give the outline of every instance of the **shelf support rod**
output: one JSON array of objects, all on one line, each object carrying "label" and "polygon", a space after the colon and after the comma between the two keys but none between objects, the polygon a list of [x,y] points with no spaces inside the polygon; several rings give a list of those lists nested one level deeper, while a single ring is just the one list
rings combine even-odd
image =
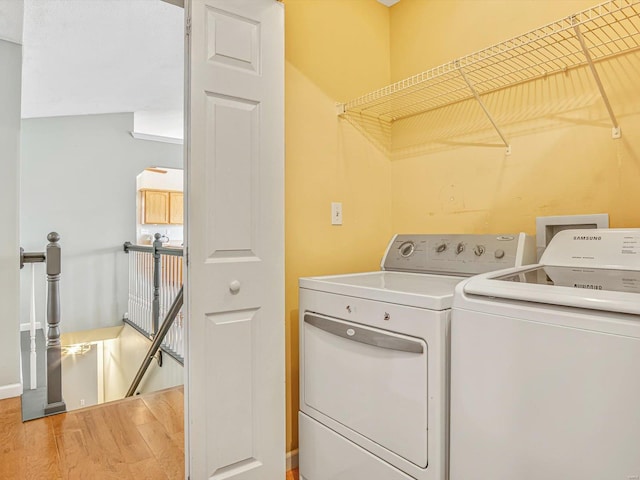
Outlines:
[{"label": "shelf support rod", "polygon": [[463,79],[469,88],[475,98],[487,117],[494,128],[500,137],[506,148],[506,154],[509,155],[511,154],[511,146],[503,133],[495,121],[491,114],[473,85],[467,77],[465,73],[460,65],[458,61],[456,61],[456,65]]},{"label": "shelf support rod", "polygon": [[574,23],[574,30],[577,38],[580,44],[589,66],[602,98],[604,102],[613,125],[612,132],[612,138],[616,139],[621,137],[621,129],[617,120],[603,85],[592,58],[576,19],[575,15],[572,19],[572,23]]}]

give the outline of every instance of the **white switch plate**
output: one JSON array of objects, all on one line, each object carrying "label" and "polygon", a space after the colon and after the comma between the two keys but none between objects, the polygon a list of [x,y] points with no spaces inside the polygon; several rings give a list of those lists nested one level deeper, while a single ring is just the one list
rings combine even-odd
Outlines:
[{"label": "white switch plate", "polygon": [[342,203],[340,202],[332,202],[331,205],[331,211],[332,219],[331,221],[332,225],[342,225]]}]

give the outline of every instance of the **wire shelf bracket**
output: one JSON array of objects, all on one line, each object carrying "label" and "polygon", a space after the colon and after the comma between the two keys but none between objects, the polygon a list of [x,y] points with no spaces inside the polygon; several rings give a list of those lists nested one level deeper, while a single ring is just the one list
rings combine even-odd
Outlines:
[{"label": "wire shelf bracket", "polygon": [[572,23],[574,24],[573,29],[582,49],[591,72],[595,81],[608,113],[612,124],[612,138],[617,139],[621,138],[621,129],[618,122],[598,72],[596,68],[589,50],[580,29],[579,21],[574,15],[572,18]]},{"label": "wire shelf bracket", "polygon": [[459,61],[456,61],[455,63],[463,79],[466,84],[481,108],[496,131],[500,137],[506,148],[506,155],[511,155],[511,146],[500,128],[496,122],[488,109],[480,97],[480,96],[472,83],[468,78],[460,65]]}]

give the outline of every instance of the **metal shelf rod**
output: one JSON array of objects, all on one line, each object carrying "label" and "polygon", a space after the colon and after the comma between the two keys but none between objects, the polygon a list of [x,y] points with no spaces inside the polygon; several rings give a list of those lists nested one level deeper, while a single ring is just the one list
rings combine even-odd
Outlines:
[{"label": "metal shelf rod", "polygon": [[482,100],[471,82],[470,82],[462,68],[463,67],[458,66],[458,69],[462,77],[480,106],[498,134],[502,140],[506,148],[506,154],[509,155],[511,154],[511,147],[508,141],[503,133],[497,124],[486,106]]},{"label": "metal shelf rod", "polygon": [[621,130],[618,122],[605,90],[590,53],[578,24],[574,25],[574,26],[574,31],[583,51],[592,74],[596,83],[613,125],[612,132],[612,138],[621,138]]}]

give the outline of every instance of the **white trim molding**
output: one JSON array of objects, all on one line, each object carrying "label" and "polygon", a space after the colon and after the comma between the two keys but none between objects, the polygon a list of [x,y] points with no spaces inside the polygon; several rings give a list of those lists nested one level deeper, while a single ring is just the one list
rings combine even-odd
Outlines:
[{"label": "white trim molding", "polygon": [[17,45],[21,47],[23,46],[21,42],[16,39],[10,38],[6,36],[0,35],[0,41],[3,41]]},{"label": "white trim molding", "polygon": [[[30,323],[21,323],[20,326],[20,331],[30,331]],[[42,330],[43,328],[41,322],[36,322],[36,330]]]},{"label": "white trim molding", "polygon": [[184,0],[162,0],[167,3],[172,4],[181,8],[184,8]]},{"label": "white trim molding", "polygon": [[288,471],[298,467],[299,464],[298,459],[298,449],[294,450],[286,453],[286,470]]},{"label": "white trim molding", "polygon": [[133,138],[143,140],[154,141],[166,143],[177,144],[183,144],[183,139],[179,138],[148,134],[131,131],[130,133]]},{"label": "white trim molding", "polygon": [[17,397],[23,394],[23,386],[19,383],[15,383],[17,384],[12,384],[0,386],[0,400]]}]

